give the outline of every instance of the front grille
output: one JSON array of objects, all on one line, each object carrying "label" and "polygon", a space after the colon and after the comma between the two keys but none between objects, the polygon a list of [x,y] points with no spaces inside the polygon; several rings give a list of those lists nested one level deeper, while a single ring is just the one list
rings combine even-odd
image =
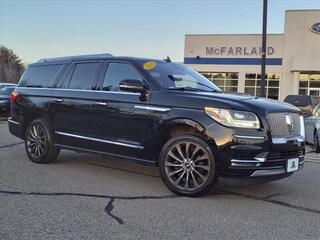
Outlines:
[{"label": "front grille", "polygon": [[297,158],[303,155],[305,155],[304,154],[303,150],[295,150],[297,151],[281,152],[277,152],[269,153],[267,159],[267,161],[275,161],[283,159]]},{"label": "front grille", "polygon": [[292,137],[299,136],[300,134],[300,115],[296,113],[291,113],[282,112],[278,113],[271,113],[267,115],[268,121],[269,124],[272,137]]}]

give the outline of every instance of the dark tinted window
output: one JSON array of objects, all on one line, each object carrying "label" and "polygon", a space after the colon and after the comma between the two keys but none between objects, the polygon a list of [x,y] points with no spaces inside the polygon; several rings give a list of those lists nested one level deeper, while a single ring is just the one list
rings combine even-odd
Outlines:
[{"label": "dark tinted window", "polygon": [[75,68],[73,72],[71,80],[69,86],[70,89],[83,89],[88,90],[92,89],[92,87],[97,77],[100,64],[101,63],[79,63],[81,64],[76,64]]},{"label": "dark tinted window", "polygon": [[23,75],[23,76],[19,84],[20,87],[48,87],[54,78],[55,78],[59,71],[62,67],[62,65],[45,65],[43,66],[35,66],[29,67]]},{"label": "dark tinted window", "polygon": [[292,105],[300,107],[312,105],[310,96],[300,96],[294,95],[290,95],[286,97],[284,101],[285,102],[292,104]]},{"label": "dark tinted window", "polygon": [[120,91],[119,86],[120,81],[128,79],[134,80],[138,80],[143,81],[143,80],[140,74],[131,66],[127,64],[123,63],[110,63],[107,69],[107,70],[103,84],[103,89],[101,90],[108,91]]}]

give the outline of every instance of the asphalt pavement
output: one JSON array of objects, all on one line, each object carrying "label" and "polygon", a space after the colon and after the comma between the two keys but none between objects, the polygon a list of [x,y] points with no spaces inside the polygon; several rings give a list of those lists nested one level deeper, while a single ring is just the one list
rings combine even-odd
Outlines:
[{"label": "asphalt pavement", "polygon": [[176,196],[166,188],[159,177],[157,168],[140,165],[126,161],[101,156],[62,151],[57,161],[46,165],[32,163],[27,158],[22,141],[10,135],[5,121],[0,121],[0,239],[166,239],[304,239],[320,240],[320,155],[308,150],[304,169],[288,178],[274,182],[256,185],[247,185],[231,184],[223,179],[210,195],[200,198],[191,198]]}]

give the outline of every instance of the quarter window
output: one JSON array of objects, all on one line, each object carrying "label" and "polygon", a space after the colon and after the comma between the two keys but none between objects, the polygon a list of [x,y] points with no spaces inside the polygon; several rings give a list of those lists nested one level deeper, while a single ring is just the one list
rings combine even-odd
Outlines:
[{"label": "quarter window", "polygon": [[120,91],[119,84],[122,80],[130,79],[143,81],[143,79],[139,73],[131,66],[129,64],[121,63],[110,63],[108,66],[107,71],[104,78],[102,90],[105,91]]},{"label": "quarter window", "polygon": [[73,72],[71,80],[70,79],[69,89],[78,89],[91,90],[95,81],[97,78],[100,63],[79,63],[81,64],[76,64],[76,65]]},{"label": "quarter window", "polygon": [[53,65],[33,66],[29,67],[23,75],[23,76],[19,84],[19,87],[37,87],[44,88],[49,87],[52,81],[56,76],[60,70],[62,66],[61,64],[59,65]]}]

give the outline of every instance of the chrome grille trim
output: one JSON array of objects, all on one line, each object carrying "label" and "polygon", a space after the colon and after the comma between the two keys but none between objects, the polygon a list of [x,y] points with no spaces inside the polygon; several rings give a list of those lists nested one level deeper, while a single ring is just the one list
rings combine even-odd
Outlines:
[{"label": "chrome grille trim", "polygon": [[[269,113],[267,116],[268,121],[271,133],[273,139],[290,138],[301,136],[301,130],[304,124],[302,123],[300,119],[300,115],[298,113],[278,112],[276,113]],[[293,125],[288,125],[288,120],[289,118],[292,124]]]}]

